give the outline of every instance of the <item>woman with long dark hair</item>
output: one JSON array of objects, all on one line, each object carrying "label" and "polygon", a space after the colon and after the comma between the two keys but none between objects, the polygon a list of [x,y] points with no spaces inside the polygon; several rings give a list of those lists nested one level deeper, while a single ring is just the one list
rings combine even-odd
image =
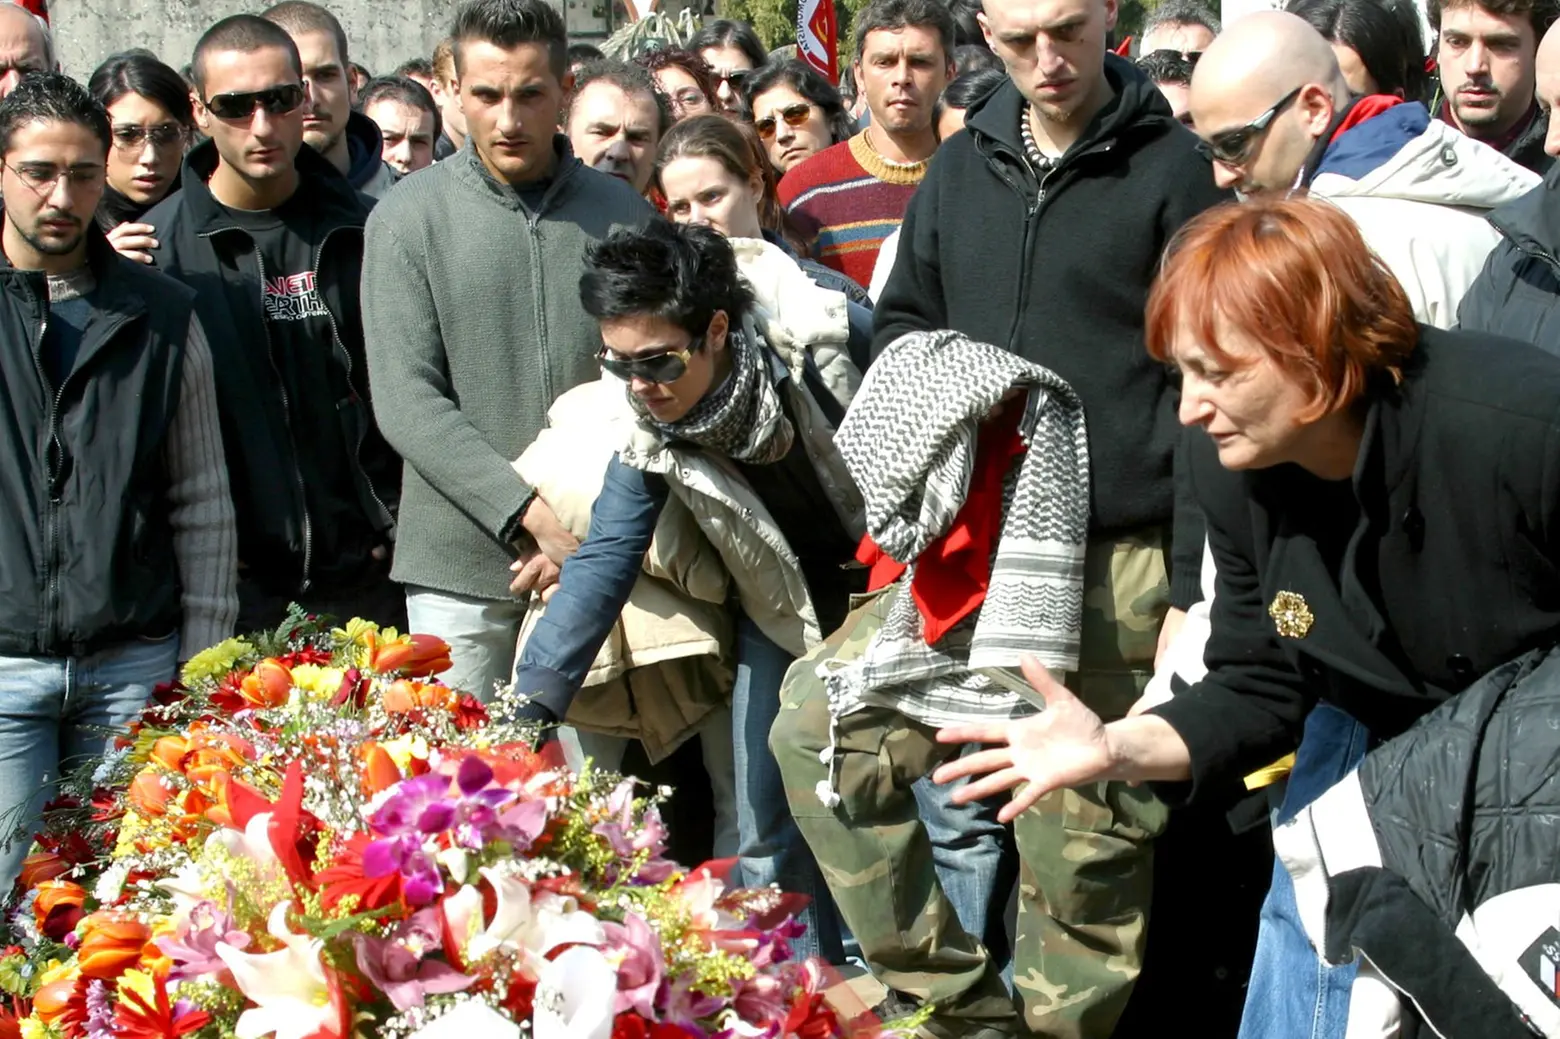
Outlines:
[{"label": "woman with long dark hair", "polygon": [[699,55],[710,66],[716,79],[718,104],[724,112],[737,112],[741,110],[746,82],[754,71],[765,65],[768,55],[766,48],[751,26],[744,22],[720,19],[707,24],[689,40],[688,49]]},{"label": "woman with long dark hair", "polygon": [[145,52],[127,52],[111,56],[93,73],[87,86],[92,96],[108,110],[113,141],[107,158],[107,185],[95,218],[120,252],[151,248],[151,226],[138,223],[141,216],[177,188],[182,159],[194,119],[189,90],[178,72]]},{"label": "woman with long dark hair", "polygon": [[748,80],[745,96],[755,129],[768,151],[770,161],[780,175],[813,155],[852,136],[854,128],[838,90],[813,68],[801,60],[791,59],[765,66]]},{"label": "woman with long dark hair", "polygon": [[1286,9],[1306,21],[1331,43],[1352,92],[1361,95],[1379,94],[1394,95],[1409,101],[1427,102],[1430,89],[1430,77],[1426,70],[1426,55],[1417,8],[1404,0],[1291,0]]}]

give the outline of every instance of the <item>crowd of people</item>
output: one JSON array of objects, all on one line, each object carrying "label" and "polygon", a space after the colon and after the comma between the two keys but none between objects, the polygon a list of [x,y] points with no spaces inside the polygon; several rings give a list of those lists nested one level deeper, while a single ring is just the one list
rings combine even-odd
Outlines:
[{"label": "crowd of people", "polygon": [[[1551,806],[1477,770],[1556,758],[1553,708],[1507,693],[1560,638],[1560,125],[1560,5],[1553,0],[1429,0],[1429,47],[1412,0],[1297,0],[1223,26],[1196,0],[1165,0],[1134,39],[1117,32],[1117,0],[874,0],[855,12],[840,85],[735,21],[711,20],[685,45],[621,59],[574,41],[545,0],[467,0],[431,51],[378,78],[356,63],[339,19],[312,0],[287,1],[212,24],[188,56],[125,50],[80,82],[59,71],[47,27],[21,7],[0,3],[0,321],[0,808],[34,817],[62,768],[95,752],[193,652],[304,611],[438,635],[452,647],[447,682],[486,698],[508,684],[572,763],[662,762],[696,741],[676,781],[711,792],[713,856],[737,858],[743,881],[804,894],[802,952],[869,970],[886,991],[881,1017],[928,1010],[923,1032],[941,1039],[1102,1039],[1178,1029],[1250,1039],[1560,1035],[1560,902],[1510,902],[1560,880],[1554,840],[1504,839],[1489,826],[1560,824]],[[1495,824],[1442,824],[1422,793],[1448,782],[1456,816]],[[28,849],[13,841],[0,856],[8,882]],[[1481,703],[1476,725],[1447,712]]]}]

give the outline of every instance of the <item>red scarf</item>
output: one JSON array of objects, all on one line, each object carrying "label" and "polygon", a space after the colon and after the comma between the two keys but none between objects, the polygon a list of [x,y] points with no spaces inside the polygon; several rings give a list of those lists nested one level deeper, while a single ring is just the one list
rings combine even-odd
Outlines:
[{"label": "red scarf", "polygon": [[[929,645],[936,643],[959,622],[981,607],[989,586],[991,560],[1000,537],[1004,517],[1003,486],[1013,464],[1027,450],[1018,429],[1025,410],[1023,398],[1009,402],[981,425],[967,497],[949,530],[929,544],[918,559],[916,573],[911,583],[911,594],[923,618],[924,637]],[[908,565],[892,559],[866,534],[858,548],[856,560],[870,567],[869,590],[877,590],[899,579]]]}]

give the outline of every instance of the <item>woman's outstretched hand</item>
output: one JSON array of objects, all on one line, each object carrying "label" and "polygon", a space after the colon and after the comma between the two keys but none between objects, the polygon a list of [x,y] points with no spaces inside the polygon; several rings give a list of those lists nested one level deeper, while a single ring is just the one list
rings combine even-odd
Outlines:
[{"label": "woman's outstretched hand", "polygon": [[998,815],[1002,822],[1011,821],[1051,791],[1117,777],[1112,774],[1117,764],[1104,723],[1038,663],[1027,656],[1021,663],[1024,676],[1046,702],[1044,712],[1020,719],[948,727],[938,732],[938,742],[958,744],[977,741],[998,746],[953,760],[936,769],[934,780],[942,785],[965,776],[981,776],[955,792],[953,800],[963,804],[1023,785]]}]

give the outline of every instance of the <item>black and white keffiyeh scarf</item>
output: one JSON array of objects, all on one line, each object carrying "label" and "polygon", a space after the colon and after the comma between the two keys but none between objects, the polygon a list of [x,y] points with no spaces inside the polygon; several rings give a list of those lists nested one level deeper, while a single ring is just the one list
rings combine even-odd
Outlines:
[{"label": "black and white keffiyeh scarf", "polygon": [[642,418],[666,439],[688,441],[714,453],[752,464],[771,464],[785,457],[791,446],[795,430],[786,416],[772,375],[769,348],[755,331],[751,336],[745,330],[733,329],[726,338],[732,361],[732,371],[723,384],[707,393],[683,418],[671,423],[657,422],[631,392],[628,398]]},{"label": "black and white keffiyeh scarf", "polygon": [[[1071,387],[1056,374],[1004,350],[950,332],[911,333],[890,344],[870,369],[834,441],[865,499],[868,534],[892,558],[911,562],[883,624],[859,659],[823,663],[834,718],[868,705],[884,706],[932,726],[1030,713],[1033,707],[1014,678],[1022,656],[1031,655],[1056,672],[1076,671],[1083,600],[1083,560],[1089,520],[1089,455],[1083,407]],[[919,554],[952,526],[968,492],[980,424],[1014,387],[1029,393],[1021,430],[1027,449],[1006,490],[1004,516],[986,595],[980,610],[933,646],[927,645],[920,613],[908,590]]]}]

